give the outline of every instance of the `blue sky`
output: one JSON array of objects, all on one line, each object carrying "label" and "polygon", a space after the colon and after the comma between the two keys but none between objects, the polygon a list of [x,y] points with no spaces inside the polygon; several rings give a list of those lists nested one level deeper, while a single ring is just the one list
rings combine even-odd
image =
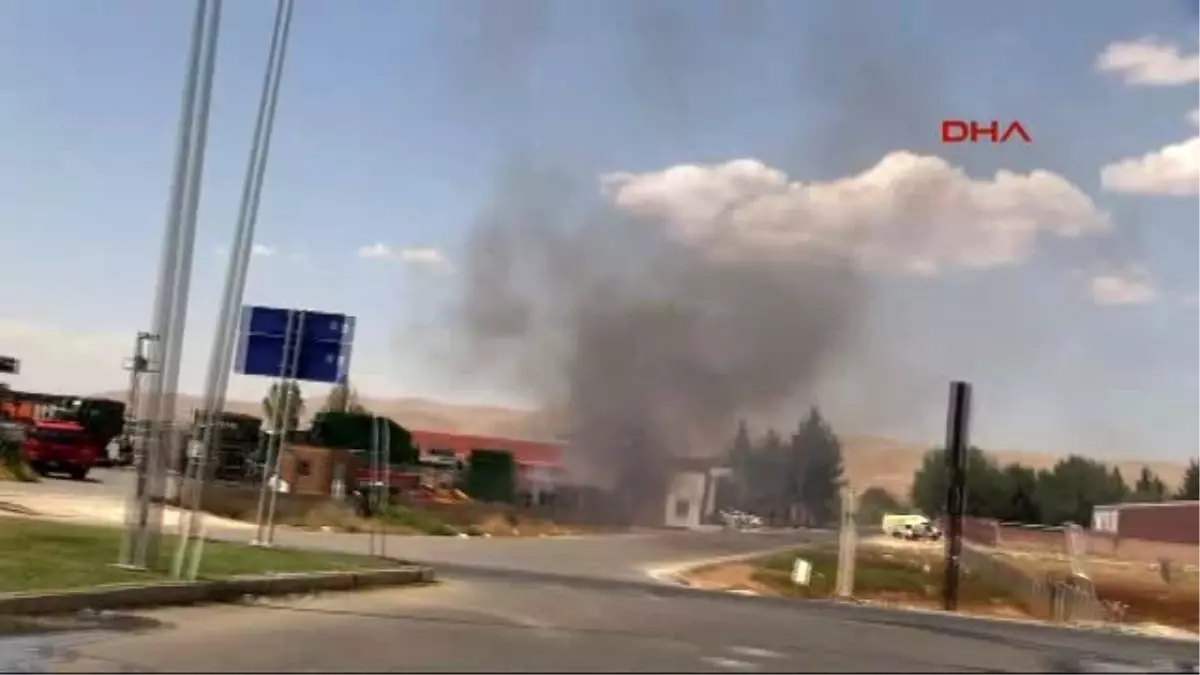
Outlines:
[{"label": "blue sky", "polygon": [[[487,199],[501,164],[519,150],[552,155],[586,176],[753,157],[802,181],[829,180],[863,171],[895,149],[937,154],[974,176],[1045,169],[1065,177],[1112,215],[1116,231],[1099,239],[1050,240],[1019,266],[881,283],[871,330],[895,334],[894,349],[931,384],[921,416],[875,414],[854,418],[860,430],[914,437],[939,430],[944,377],[974,377],[995,403],[984,429],[996,445],[1178,458],[1197,454],[1197,207],[1195,195],[1119,194],[1101,185],[1101,167],[1196,135],[1186,115],[1198,105],[1194,78],[1178,86],[1133,86],[1094,65],[1108,44],[1153,36],[1196,53],[1196,15],[1179,0],[1092,3],[972,2],[874,3],[841,42],[813,38],[824,3],[767,2],[755,17],[701,1],[645,11],[628,2],[560,2],[551,16],[515,8],[507,17],[465,1],[299,0],[256,241],[275,255],[255,257],[247,301],[345,312],[360,317],[357,380],[368,393],[507,402],[520,399],[498,383],[450,381],[430,361],[405,326],[430,319],[439,300],[452,296],[457,276],[426,266],[357,256],[361,246],[438,248],[452,264],[471,220]],[[117,388],[124,377],[112,362],[148,317],[166,200],[192,3],[148,0],[11,0],[0,7],[0,215],[7,254],[0,275],[10,336],[0,331],[0,350],[21,348],[25,371],[16,385],[33,388]],[[275,3],[243,0],[225,3],[182,388],[198,390],[223,271],[219,250],[231,237]],[[1036,138],[1033,147],[939,147],[937,125],[943,117],[1020,119]],[[870,81],[858,62],[886,64],[897,122],[857,123],[828,101]],[[1099,305],[1078,291],[1084,276],[1109,268],[1144,270],[1156,289],[1154,301]],[[954,321],[967,324],[962,341],[944,337]],[[1012,311],[992,316],[981,311],[992,301]],[[255,392],[260,383],[238,381],[234,393]]]}]

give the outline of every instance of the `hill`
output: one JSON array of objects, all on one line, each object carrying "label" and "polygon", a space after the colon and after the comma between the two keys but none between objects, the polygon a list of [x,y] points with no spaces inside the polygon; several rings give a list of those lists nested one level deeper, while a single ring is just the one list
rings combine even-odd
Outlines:
[{"label": "hill", "polygon": [[[370,409],[411,429],[432,430],[518,438],[544,439],[556,436],[552,417],[547,413],[494,406],[452,404],[417,398],[383,399],[364,398],[361,402]],[[859,487],[879,486],[898,496],[907,496],[913,474],[920,465],[927,446],[871,436],[847,436],[842,439],[846,475],[851,484]],[[1131,482],[1145,464],[1157,473],[1172,489],[1180,483],[1186,467],[1181,463],[1124,459],[1113,462]],[[1003,450],[989,452],[1002,464],[1017,462],[1036,469],[1050,469],[1062,456],[1057,454]],[[189,419],[201,402],[199,396],[179,395],[178,419]],[[261,402],[229,400],[226,409],[238,413],[262,415]],[[107,392],[96,395],[123,400],[124,392]]]}]

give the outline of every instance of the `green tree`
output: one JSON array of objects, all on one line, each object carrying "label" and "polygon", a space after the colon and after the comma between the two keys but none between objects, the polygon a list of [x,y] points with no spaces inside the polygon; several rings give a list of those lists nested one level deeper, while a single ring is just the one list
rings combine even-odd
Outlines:
[{"label": "green tree", "polygon": [[[972,447],[967,450],[965,482],[966,486],[965,515],[1000,518],[1007,508],[1010,496],[1006,488],[1005,476],[986,453],[978,448]],[[926,453],[914,477],[910,495],[911,503],[923,513],[930,516],[945,513],[949,478],[946,462],[946,451],[940,447]]]},{"label": "green tree", "polygon": [[1194,459],[1190,460],[1180,487],[1173,497],[1177,500],[1200,500],[1200,461]]},{"label": "green tree", "polygon": [[1071,455],[1057,462],[1051,471],[1043,473],[1039,479],[1038,496],[1044,524],[1059,525],[1069,521],[1084,526],[1090,525],[1094,506],[1118,503],[1126,500],[1129,490],[1117,468],[1110,468],[1101,462],[1077,455]]},{"label": "green tree", "polygon": [[262,401],[265,427],[273,430],[277,411],[282,415],[283,427],[285,431],[293,431],[299,428],[299,421],[305,407],[305,402],[298,383],[291,381],[282,386],[278,383],[273,383]]},{"label": "green tree", "polygon": [[785,445],[779,433],[773,429],[768,429],[756,446],[749,464],[748,485],[750,492],[747,503],[750,510],[773,521],[783,516],[786,509],[786,471],[788,458]]},{"label": "green tree", "polygon": [[751,440],[748,428],[744,421],[739,421],[736,433],[728,454],[729,465],[733,473],[734,484],[736,488],[735,504],[739,508],[745,508],[747,497],[751,493],[755,478],[754,473],[754,446]]},{"label": "green tree", "polygon": [[996,515],[999,520],[1032,524],[1040,523],[1042,519],[1041,508],[1037,497],[1038,475],[1035,470],[1017,463],[1011,463],[1002,469],[1003,488],[1006,496],[1006,502]]},{"label": "green tree", "polygon": [[844,467],[840,441],[815,405],[791,439],[786,468],[784,494],[789,502],[802,505],[809,524],[818,525],[833,522],[839,512],[841,490],[844,484]]},{"label": "green tree", "polygon": [[1167,487],[1160,477],[1144,465],[1136,482],[1130,500],[1136,502],[1158,502],[1165,501],[1167,497]]},{"label": "green tree", "polygon": [[905,506],[900,499],[885,489],[877,486],[870,486],[858,496],[856,520],[860,525],[873,525],[878,526],[882,521],[883,516],[890,513],[898,513],[905,510]]},{"label": "green tree", "polygon": [[323,409],[327,412],[333,412],[363,414],[367,412],[366,408],[361,404],[356,390],[347,382],[335,385],[329,390]]}]

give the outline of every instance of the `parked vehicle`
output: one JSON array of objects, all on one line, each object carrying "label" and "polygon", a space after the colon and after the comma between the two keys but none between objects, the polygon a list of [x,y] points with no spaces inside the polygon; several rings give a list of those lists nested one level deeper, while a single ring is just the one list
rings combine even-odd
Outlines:
[{"label": "parked vehicle", "polygon": [[881,526],[883,533],[897,538],[913,540],[924,539],[940,539],[941,533],[937,526],[926,516],[918,514],[885,514],[882,519]]},{"label": "parked vehicle", "polygon": [[95,464],[103,449],[98,443],[95,435],[88,432],[83,425],[72,421],[38,421],[27,431],[22,447],[22,457],[35,472],[41,475],[57,472],[66,474],[76,480],[83,480]]}]

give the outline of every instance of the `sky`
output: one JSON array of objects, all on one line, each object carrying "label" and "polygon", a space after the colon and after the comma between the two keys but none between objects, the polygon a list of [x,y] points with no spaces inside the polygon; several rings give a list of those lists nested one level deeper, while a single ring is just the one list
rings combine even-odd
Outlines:
[{"label": "sky", "polygon": [[[352,377],[363,394],[520,405],[538,404],[501,380],[450,372],[436,355],[447,330],[438,317],[462,280],[457,264],[467,232],[514,156],[549,157],[589,181],[613,209],[651,216],[683,240],[733,256],[819,246],[851,256],[873,275],[868,347],[832,367],[821,397],[836,425],[907,439],[935,439],[943,433],[946,382],[966,378],[977,385],[978,438],[995,447],[1176,459],[1197,455],[1197,272],[1200,139],[1197,135],[1197,20],[1193,2],[1095,0],[1084,13],[1073,3],[695,1],[608,2],[298,0],[245,301],[345,313],[358,318]],[[134,333],[147,329],[164,224],[192,2],[9,0],[0,4],[0,200],[4,258],[0,277],[0,351],[23,361],[13,388],[85,393],[123,388]],[[201,390],[276,3],[244,0],[224,3],[181,381],[182,391]],[[1020,121],[1034,143],[944,145],[939,138],[943,119]],[[911,389],[904,407],[873,399],[882,380]],[[230,383],[233,398],[259,398],[267,383],[238,376]]]}]

